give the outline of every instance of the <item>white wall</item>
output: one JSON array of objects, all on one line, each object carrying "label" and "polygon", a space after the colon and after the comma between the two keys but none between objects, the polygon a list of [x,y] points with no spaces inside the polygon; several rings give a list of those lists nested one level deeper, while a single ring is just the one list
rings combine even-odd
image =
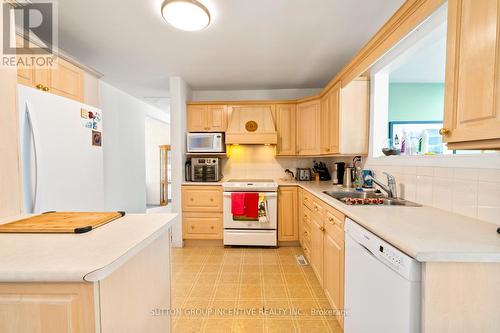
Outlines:
[{"label": "white wall", "polygon": [[261,90],[204,90],[192,91],[192,101],[215,101],[219,100],[223,101],[252,100],[279,100],[296,99],[314,95],[321,91],[321,88],[315,88],[313,89],[283,89]]},{"label": "white wall", "polygon": [[145,118],[145,144],[146,190],[146,202],[150,205],[159,205],[160,201],[160,168],[159,145],[166,145],[170,144],[170,124],[148,117]]},{"label": "white wall", "polygon": [[132,96],[125,93],[106,83],[101,81],[99,87],[99,92],[103,117],[103,136],[104,170],[105,204],[106,210],[122,210],[128,213],[144,213],[146,209],[145,151],[145,114],[156,114],[162,112]]},{"label": "white wall", "polygon": [[170,110],[171,128],[171,147],[172,157],[171,161],[172,175],[172,212],[179,214],[178,223],[174,224],[172,228],[172,245],[178,247],[182,246],[182,228],[181,223],[182,219],[181,198],[181,185],[184,180],[184,173],[186,138],[186,104],[191,96],[191,89],[183,79],[179,77],[170,77],[170,86],[171,106]]}]

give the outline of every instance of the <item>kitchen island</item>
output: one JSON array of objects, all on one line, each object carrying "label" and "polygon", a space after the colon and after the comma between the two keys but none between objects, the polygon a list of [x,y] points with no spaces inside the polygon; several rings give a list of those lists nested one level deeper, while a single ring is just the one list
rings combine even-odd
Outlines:
[{"label": "kitchen island", "polygon": [[[170,332],[170,317],[162,315],[156,316],[158,309],[168,309],[170,304],[170,228],[177,219],[177,214],[130,214],[83,234],[0,234],[0,332]],[[0,224],[26,217],[24,215],[0,219]]]}]

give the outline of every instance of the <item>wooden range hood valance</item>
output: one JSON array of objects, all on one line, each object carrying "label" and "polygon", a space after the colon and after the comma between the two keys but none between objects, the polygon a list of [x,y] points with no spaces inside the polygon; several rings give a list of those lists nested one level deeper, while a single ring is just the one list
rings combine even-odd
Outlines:
[{"label": "wooden range hood valance", "polygon": [[229,110],[230,120],[225,139],[226,144],[277,144],[277,133],[273,118],[274,105],[244,105],[240,106],[231,106]]}]

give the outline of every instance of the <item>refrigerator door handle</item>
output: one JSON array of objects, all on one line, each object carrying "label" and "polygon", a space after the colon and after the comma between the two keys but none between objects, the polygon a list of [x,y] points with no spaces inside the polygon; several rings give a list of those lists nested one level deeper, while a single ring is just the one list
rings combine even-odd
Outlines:
[{"label": "refrigerator door handle", "polygon": [[34,183],[34,191],[31,210],[30,213],[34,213],[35,211],[38,193],[38,159],[37,146],[37,142],[36,138],[37,138],[36,132],[30,112],[30,107],[28,102],[26,102],[26,107],[25,111],[29,125],[30,130],[33,141],[34,155],[35,176]]}]

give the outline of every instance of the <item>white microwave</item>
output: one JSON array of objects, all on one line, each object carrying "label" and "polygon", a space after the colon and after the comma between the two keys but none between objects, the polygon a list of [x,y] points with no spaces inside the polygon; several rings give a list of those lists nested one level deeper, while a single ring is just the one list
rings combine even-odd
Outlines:
[{"label": "white microwave", "polygon": [[225,146],[224,133],[187,133],[187,153],[225,153]]}]

